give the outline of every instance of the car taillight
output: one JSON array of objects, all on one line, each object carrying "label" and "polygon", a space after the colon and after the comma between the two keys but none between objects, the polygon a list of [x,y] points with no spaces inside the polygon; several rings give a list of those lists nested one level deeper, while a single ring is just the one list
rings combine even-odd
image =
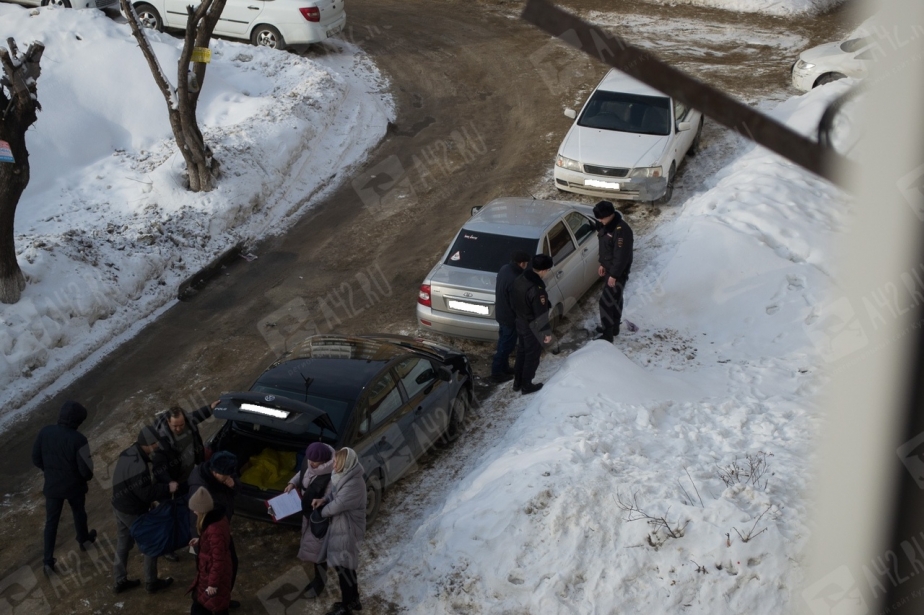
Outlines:
[{"label": "car taillight", "polygon": [[420,287],[418,298],[418,303],[427,307],[431,307],[431,286],[423,283]]},{"label": "car taillight", "polygon": [[304,7],[299,9],[299,10],[305,19],[310,22],[320,22],[320,11],[318,7]]}]

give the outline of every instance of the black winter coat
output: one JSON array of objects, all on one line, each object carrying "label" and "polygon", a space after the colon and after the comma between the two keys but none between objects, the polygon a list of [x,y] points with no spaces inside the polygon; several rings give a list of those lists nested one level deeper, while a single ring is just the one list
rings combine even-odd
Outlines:
[{"label": "black winter coat", "polygon": [[623,283],[628,279],[633,259],[633,232],[627,223],[622,219],[620,214],[616,211],[615,218],[598,230],[599,252],[599,263],[605,268],[607,275]]},{"label": "black winter coat", "polygon": [[511,328],[515,326],[516,314],[513,305],[512,294],[514,281],[523,273],[523,269],[519,267],[516,263],[508,263],[501,268],[497,275],[496,281],[495,300],[495,320],[500,324]]},{"label": "black winter coat", "polygon": [[203,406],[191,414],[183,413],[187,425],[188,439],[179,441],[170,429],[168,422],[169,414],[165,411],[155,416],[154,429],[161,440],[161,446],[152,456],[154,468],[155,481],[162,483],[167,483],[175,481],[181,484],[180,491],[186,493],[186,482],[193,468],[205,460],[205,450],[203,441],[198,429],[199,424],[213,415],[210,406]]},{"label": "black winter coat", "polygon": [[57,425],[46,426],[39,433],[34,443],[32,454],[32,463],[44,473],[44,484],[43,493],[46,497],[65,499],[79,496],[88,493],[87,483],[93,478],[93,464],[87,438],[76,429],[87,419],[87,410],[78,404],[67,403],[61,408]]},{"label": "black winter coat", "polygon": [[138,515],[146,513],[154,501],[160,501],[171,497],[168,484],[154,483],[151,472],[151,461],[136,442],[120,454],[113,475],[113,487],[112,504],[115,509],[125,514]]},{"label": "black winter coat", "polygon": [[541,332],[547,335],[551,334],[551,326],[549,320],[549,300],[545,285],[541,277],[533,271],[529,270],[515,280],[513,288],[513,303],[517,318],[526,321],[532,330],[537,333]]},{"label": "black winter coat", "polygon": [[[241,487],[238,475],[233,475],[234,487],[230,488],[217,480],[212,473],[209,462],[205,462],[196,466],[188,479],[189,495],[193,494],[201,487],[205,487],[211,496],[216,507],[222,507],[229,521],[234,516],[234,500]],[[196,515],[191,510],[191,520],[194,537],[198,535],[195,527]]]}]

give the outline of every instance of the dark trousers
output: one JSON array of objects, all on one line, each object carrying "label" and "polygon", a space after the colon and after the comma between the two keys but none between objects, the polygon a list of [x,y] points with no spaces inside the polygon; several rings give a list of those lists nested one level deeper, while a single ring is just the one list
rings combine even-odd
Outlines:
[{"label": "dark trousers", "polygon": [[601,323],[605,330],[611,328],[614,335],[618,335],[622,318],[623,304],[623,292],[626,280],[617,280],[614,287],[610,287],[605,281],[599,304],[600,310]]},{"label": "dark trousers", "polygon": [[[129,551],[134,547],[135,541],[131,536],[130,527],[139,515],[126,514],[113,508],[117,526],[117,539],[116,556],[114,562],[113,574],[116,584],[128,578],[127,569]],[[158,579],[157,558],[143,555],[143,574],[145,583],[153,583]]]},{"label": "dark trousers", "polygon": [[230,544],[229,547],[232,564],[232,577],[231,588],[233,589],[238,571],[239,562],[237,553],[236,552],[235,544],[232,536],[230,540]]},{"label": "dark trousers", "polygon": [[342,597],[343,605],[352,606],[359,603],[359,598],[358,581],[356,571],[354,570],[339,566],[334,566],[335,570],[338,576]]},{"label": "dark trousers", "polygon": [[514,371],[514,383],[521,386],[532,383],[539,365],[542,348],[540,340],[527,322],[518,318],[516,322],[517,340],[517,347]]},{"label": "dark trousers", "polygon": [[54,498],[46,497],[46,520],[44,532],[44,546],[43,563],[50,566],[55,562],[53,557],[56,541],[57,531],[65,500],[69,505],[72,512],[75,526],[77,543],[81,544],[88,539],[88,520],[85,508],[85,494],[69,498]]},{"label": "dark trousers", "polygon": [[209,610],[194,599],[192,605],[190,612],[190,615],[225,615],[229,613],[229,610],[226,609],[222,611],[217,612],[213,612]]},{"label": "dark trousers", "polygon": [[517,333],[515,325],[510,326],[499,323],[498,339],[496,352],[493,359],[491,374],[496,375],[504,374],[509,368],[509,357],[516,345],[517,339]]}]

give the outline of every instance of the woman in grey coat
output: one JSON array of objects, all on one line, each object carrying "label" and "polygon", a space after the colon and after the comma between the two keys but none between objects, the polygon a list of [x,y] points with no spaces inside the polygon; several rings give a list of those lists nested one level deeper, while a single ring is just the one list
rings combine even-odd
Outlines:
[{"label": "woman in grey coat", "polygon": [[366,485],[363,477],[364,471],[354,450],[344,447],[335,453],[330,495],[324,498],[313,500],[312,507],[321,509],[321,516],[332,519],[325,538],[323,550],[328,563],[337,573],[343,600],[335,603],[327,615],[349,615],[362,609],[359,599],[358,581],[356,573],[359,553],[359,545],[364,538],[366,519]]},{"label": "woman in grey coat", "polygon": [[[294,489],[299,489],[304,503],[306,497],[310,503],[317,498],[325,498],[330,492],[330,481],[334,463],[334,449],[329,445],[319,442],[314,442],[307,447],[301,471],[291,479],[285,489],[286,494]],[[300,560],[314,564],[314,576],[305,593],[306,598],[315,598],[322,592],[325,586],[327,574],[327,565],[323,557],[323,538],[317,538],[310,530],[308,518],[303,515],[302,522],[300,546],[298,556]]]}]

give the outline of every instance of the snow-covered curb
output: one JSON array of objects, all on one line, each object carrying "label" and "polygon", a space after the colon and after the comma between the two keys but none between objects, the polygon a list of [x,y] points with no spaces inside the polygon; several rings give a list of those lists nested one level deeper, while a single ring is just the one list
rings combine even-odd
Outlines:
[{"label": "snow-covered curb", "polygon": [[[198,111],[205,136],[222,166],[222,177],[213,193],[193,195],[182,188],[182,161],[172,140],[164,103],[128,27],[116,23],[98,11],[33,9],[0,4],[0,40],[13,35],[21,45],[36,38],[47,44],[37,91],[43,110],[28,137],[32,178],[16,212],[17,255],[29,284],[19,304],[0,306],[0,413],[25,409],[35,395],[89,367],[85,359],[172,302],[180,282],[233,244],[283,231],[308,207],[339,182],[383,136],[395,110],[384,79],[361,50],[345,42],[332,43],[329,54],[313,59],[216,39]],[[175,66],[182,41],[155,32],[152,43],[163,67]]]},{"label": "snow-covered curb", "polygon": [[[680,217],[637,245],[649,265],[633,274],[627,291],[628,317],[641,326],[640,334],[619,339],[615,347],[594,341],[562,362],[548,355],[539,374],[549,382],[535,397],[512,396],[506,387],[485,404],[510,403],[521,414],[506,434],[419,524],[410,541],[377,560],[371,573],[374,590],[413,613],[726,613],[791,613],[802,578],[800,563],[810,530],[806,472],[821,419],[813,397],[824,377],[814,322],[832,282],[830,245],[850,214],[843,195],[829,184],[756,146],[713,178],[711,189],[688,200]],[[842,81],[781,104],[773,115],[808,133],[829,101],[852,84]]]},{"label": "snow-covered curb", "polygon": [[845,0],[647,0],[654,3],[676,5],[674,4],[684,4],[708,7],[740,12],[759,13],[775,16],[790,16],[819,14],[831,10],[844,3]]}]

